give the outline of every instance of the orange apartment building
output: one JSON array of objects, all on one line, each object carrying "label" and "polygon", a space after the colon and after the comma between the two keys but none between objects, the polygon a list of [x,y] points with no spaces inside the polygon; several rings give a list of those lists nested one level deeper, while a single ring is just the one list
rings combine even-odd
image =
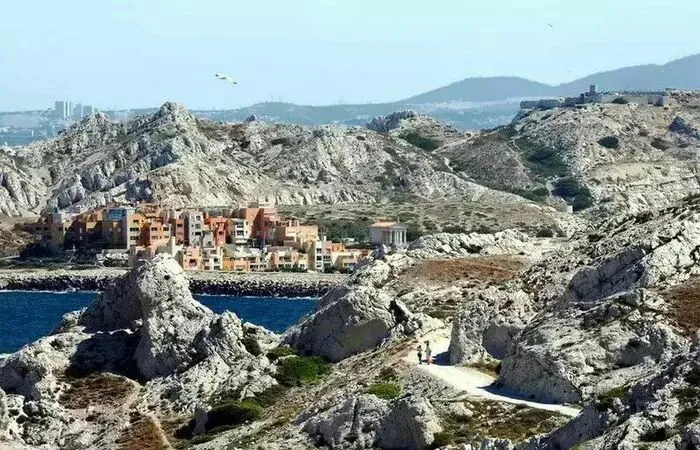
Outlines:
[{"label": "orange apartment building", "polygon": [[209,228],[213,235],[212,237],[213,245],[217,247],[221,247],[226,244],[227,230],[228,223],[229,219],[225,217],[219,216],[212,217],[205,213],[204,217],[204,221],[205,225]]}]

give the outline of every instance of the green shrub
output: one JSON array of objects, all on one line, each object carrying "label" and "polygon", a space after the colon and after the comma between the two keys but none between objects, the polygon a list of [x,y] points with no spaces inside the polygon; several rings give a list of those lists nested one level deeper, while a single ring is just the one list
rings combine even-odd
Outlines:
[{"label": "green shrub", "polygon": [[613,388],[603,393],[598,396],[598,401],[595,407],[600,410],[606,410],[611,408],[615,399],[620,399],[623,401],[627,399],[629,394],[628,392],[628,388],[624,386]]},{"label": "green shrub", "polygon": [[449,233],[453,233],[457,234],[462,233],[468,233],[468,230],[462,226],[456,225],[449,225],[442,228],[442,232]]},{"label": "green shrub", "polygon": [[429,151],[435,150],[441,146],[441,142],[435,139],[428,137],[423,136],[416,132],[410,132],[402,135],[401,138],[413,145],[424,150]]},{"label": "green shrub", "polygon": [[644,442],[660,442],[664,441],[668,439],[672,436],[672,432],[663,427],[648,432],[641,436],[640,435],[640,440]]},{"label": "green shrub", "polygon": [[651,145],[655,148],[661,150],[668,150],[671,146],[672,144],[668,141],[662,138],[658,137],[657,137],[652,140]]},{"label": "green shrub", "polygon": [[611,101],[611,103],[625,105],[629,103],[629,101],[623,97],[618,97]]},{"label": "green shrub", "polygon": [[392,381],[398,379],[398,374],[396,370],[392,367],[385,367],[379,372],[378,377],[379,379],[387,381]]},{"label": "green shrub", "polygon": [[353,238],[358,242],[364,242],[369,240],[369,226],[371,223],[369,219],[365,220],[349,219],[320,219],[316,221],[316,223],[321,231],[323,231],[328,239],[334,241],[339,241],[345,238]]},{"label": "green shrub", "polygon": [[241,401],[234,401],[221,404],[211,409],[208,414],[208,418],[206,426],[207,431],[217,428],[239,425],[248,422],[259,420],[262,416],[263,408],[253,401],[247,400]]},{"label": "green shrub", "polygon": [[256,394],[250,401],[264,408],[266,408],[275,405],[281,397],[285,395],[288,389],[287,387],[280,385],[275,385],[268,388],[262,392]]},{"label": "green shrub", "polygon": [[689,384],[696,387],[700,387],[700,366],[696,366],[688,373],[687,373],[685,377],[685,381]]},{"label": "green shrub", "polygon": [[423,231],[418,224],[411,222],[404,224],[407,228],[406,234],[406,238],[407,242],[412,242],[419,238],[423,235]]},{"label": "green shrub", "polygon": [[275,361],[283,357],[290,356],[295,354],[294,350],[290,347],[285,345],[281,345],[267,352],[266,357],[271,361]]},{"label": "green shrub", "polygon": [[242,339],[242,342],[247,351],[254,356],[258,356],[258,355],[262,354],[262,350],[258,341],[255,337],[247,335]]},{"label": "green shrub", "polygon": [[277,377],[278,381],[283,385],[291,387],[294,386],[299,386],[317,381],[321,377],[330,371],[330,365],[323,359],[319,357],[305,357],[295,356],[281,361]]},{"label": "green shrub", "polygon": [[600,145],[608,149],[618,149],[619,147],[619,139],[615,136],[608,136],[601,138],[598,142]]},{"label": "green shrub", "polygon": [[566,199],[572,206],[575,212],[589,207],[593,204],[590,190],[586,187],[580,185],[576,179],[569,177],[568,177],[557,180],[555,184],[555,189],[551,192],[555,195]]},{"label": "green shrub", "polygon": [[695,421],[700,415],[700,413],[697,408],[692,408],[687,408],[677,414],[676,419],[682,426],[686,426],[691,423]]},{"label": "green shrub", "polygon": [[554,237],[554,231],[549,228],[545,227],[541,227],[536,233],[537,238],[538,237],[544,237],[549,238]]},{"label": "green shrub", "polygon": [[370,386],[366,391],[368,394],[372,394],[382,399],[389,400],[395,399],[399,396],[401,392],[401,387],[394,383],[386,383],[376,383]]},{"label": "green shrub", "polygon": [[271,140],[271,145],[285,145],[289,144],[289,138],[285,137],[280,137],[282,138],[276,138]]},{"label": "green shrub", "polygon": [[443,432],[438,432],[433,435],[433,439],[432,448],[436,449],[454,444],[455,438],[454,434],[450,431],[441,431]]},{"label": "green shrub", "polygon": [[698,388],[691,386],[683,388],[677,388],[672,391],[675,397],[684,402],[692,402],[700,399],[700,391]]}]

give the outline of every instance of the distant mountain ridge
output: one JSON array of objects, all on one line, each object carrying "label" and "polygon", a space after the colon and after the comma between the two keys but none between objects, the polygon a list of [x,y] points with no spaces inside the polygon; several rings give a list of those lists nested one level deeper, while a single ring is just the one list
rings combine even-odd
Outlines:
[{"label": "distant mountain ridge", "polygon": [[313,106],[284,103],[261,103],[234,110],[199,111],[198,114],[215,120],[241,121],[252,114],[265,121],[295,123],[305,125],[318,125],[332,123],[351,125],[363,125],[375,116],[388,114],[399,109],[414,109],[463,129],[479,129],[490,128],[510,122],[519,109],[518,100],[524,98],[556,96],[575,96],[588,89],[590,84],[597,84],[601,90],[662,90],[668,87],[683,89],[700,89],[700,53],[659,65],[654,64],[626,67],[597,73],[566,83],[555,86],[514,76],[480,77],[470,78],[395,102],[371,104]]}]

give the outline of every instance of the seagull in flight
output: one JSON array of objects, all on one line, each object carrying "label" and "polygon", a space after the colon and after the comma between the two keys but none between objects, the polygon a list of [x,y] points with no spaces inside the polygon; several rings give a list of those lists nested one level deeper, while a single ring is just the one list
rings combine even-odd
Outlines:
[{"label": "seagull in flight", "polygon": [[227,75],[219,73],[216,73],[215,76],[217,79],[231,83],[235,85],[238,82],[234,80],[234,79]]},{"label": "seagull in flight", "polygon": [[546,24],[551,28],[553,29],[555,27],[550,23]]}]

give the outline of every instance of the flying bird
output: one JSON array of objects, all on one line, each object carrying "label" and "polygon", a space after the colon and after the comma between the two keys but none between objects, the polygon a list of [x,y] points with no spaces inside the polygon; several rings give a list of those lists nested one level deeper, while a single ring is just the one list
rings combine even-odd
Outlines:
[{"label": "flying bird", "polygon": [[233,84],[237,84],[237,83],[234,79],[229,76],[224,74],[216,73],[215,76],[217,79],[228,82]]},{"label": "flying bird", "polygon": [[554,28],[554,26],[550,23],[546,24],[551,28]]}]

